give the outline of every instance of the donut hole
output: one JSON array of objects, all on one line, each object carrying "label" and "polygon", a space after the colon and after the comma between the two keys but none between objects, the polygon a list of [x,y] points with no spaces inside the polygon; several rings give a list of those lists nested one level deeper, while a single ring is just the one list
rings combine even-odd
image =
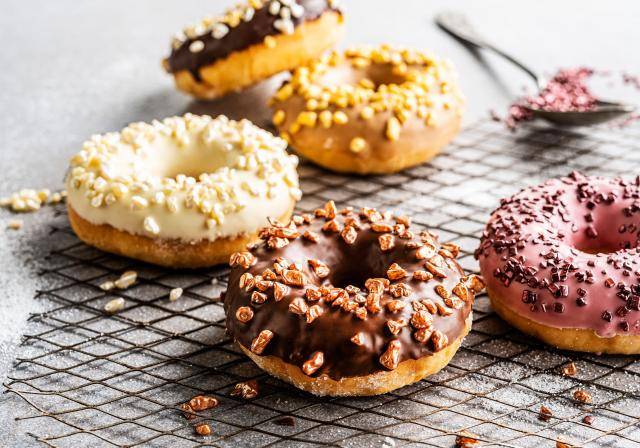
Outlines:
[{"label": "donut hole", "polygon": [[638,238],[638,228],[634,226],[630,227],[624,224],[617,225],[613,222],[601,222],[592,227],[597,232],[595,236],[586,228],[576,232],[573,242],[573,247],[582,252],[590,254],[607,254],[638,247],[640,242]]},{"label": "donut hole", "polygon": [[370,256],[368,251],[372,242],[361,242],[363,247],[357,247],[351,252],[343,254],[344,258],[340,261],[331,264],[332,268],[329,281],[333,286],[341,288],[351,285],[359,288],[365,291],[365,284],[368,279],[375,278],[386,278],[386,271],[388,267],[394,260],[387,253],[383,256]]},{"label": "donut hole", "polygon": [[200,175],[207,173],[213,173],[222,168],[233,165],[235,156],[235,152],[231,151],[225,151],[218,145],[213,144],[203,148],[198,142],[192,142],[182,147],[178,147],[169,144],[163,145],[157,145],[152,156],[146,158],[145,163],[149,172],[153,175],[162,178],[170,178],[175,179],[179,174],[198,179]]}]

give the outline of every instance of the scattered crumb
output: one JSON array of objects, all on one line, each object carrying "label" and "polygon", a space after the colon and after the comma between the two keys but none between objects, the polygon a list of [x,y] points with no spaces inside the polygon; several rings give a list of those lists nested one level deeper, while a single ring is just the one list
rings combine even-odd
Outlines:
[{"label": "scattered crumb", "polygon": [[568,376],[574,376],[577,374],[578,370],[576,366],[573,362],[571,362],[565,366],[564,367],[562,371],[563,375]]},{"label": "scattered crumb", "polygon": [[22,220],[14,219],[8,221],[7,228],[11,229],[12,230],[17,230],[21,229],[23,225],[23,221]]},{"label": "scattered crumb", "polygon": [[114,314],[120,311],[124,308],[125,304],[125,300],[122,298],[115,298],[107,303],[104,307],[105,311],[111,314]]},{"label": "scattered crumb", "polygon": [[211,434],[211,429],[209,425],[207,424],[200,424],[195,427],[195,429],[196,433],[202,436],[206,436]]},{"label": "scattered crumb", "polygon": [[479,442],[476,437],[477,436],[463,429],[456,438],[455,444],[456,448],[472,448],[478,446]]},{"label": "scattered crumb", "polygon": [[547,407],[543,405],[540,408],[538,417],[540,421],[544,421],[546,422],[550,420],[553,414],[551,410]]},{"label": "scattered crumb", "polygon": [[183,289],[181,288],[175,288],[171,290],[169,294],[169,300],[173,302],[173,301],[177,301],[183,294]]},{"label": "scattered crumb", "polygon": [[280,426],[287,426],[291,427],[295,426],[295,421],[293,417],[289,416],[284,417],[273,420],[273,423]]},{"label": "scattered crumb", "polygon": [[230,393],[231,396],[240,396],[244,399],[251,399],[257,397],[259,393],[259,386],[257,380],[249,380],[249,381],[237,383],[234,388]]},{"label": "scattered crumb", "polygon": [[593,416],[589,415],[586,415],[582,420],[582,422],[588,425],[592,425],[594,419]]},{"label": "scattered crumb", "polygon": [[114,283],[116,288],[120,289],[126,289],[135,283],[137,279],[137,272],[132,270],[124,272]]},{"label": "scattered crumb", "polygon": [[592,397],[588,392],[584,390],[578,389],[573,394],[573,398],[578,401],[582,403],[589,403],[592,401]]}]

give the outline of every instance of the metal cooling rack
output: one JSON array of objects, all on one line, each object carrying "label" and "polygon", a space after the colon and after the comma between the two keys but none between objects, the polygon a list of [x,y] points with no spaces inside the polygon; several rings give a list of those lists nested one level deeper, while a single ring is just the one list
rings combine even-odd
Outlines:
[{"label": "metal cooling rack", "polygon": [[[491,310],[486,296],[476,299],[473,330],[452,362],[439,374],[389,394],[368,398],[317,398],[301,392],[262,373],[237,350],[225,332],[223,308],[218,298],[225,285],[227,271],[224,267],[180,274],[107,255],[84,245],[75,238],[63,216],[50,235],[54,248],[41,275],[47,288],[36,295],[46,311],[33,315],[13,372],[4,386],[22,399],[15,412],[37,442],[56,447],[147,446],[189,447],[194,446],[306,446],[325,445],[354,447],[453,446],[457,432],[467,429],[484,441],[482,446],[529,447],[553,447],[560,436],[573,445],[621,447],[640,447],[640,357],[591,356],[552,350],[509,328]],[[341,205],[372,206],[403,211],[413,216],[417,224],[437,230],[443,241],[454,241],[464,249],[461,264],[470,272],[478,269],[472,254],[485,221],[500,199],[523,186],[576,170],[607,175],[640,173],[640,126],[617,130],[601,128],[586,135],[533,127],[511,135],[499,124],[487,121],[466,129],[446,152],[428,164],[392,176],[359,178],[338,176],[304,163],[300,168],[304,197],[298,208],[307,211],[333,198]],[[199,437],[177,407],[201,392],[219,398],[220,406],[198,417],[211,425],[212,435]],[[113,279],[126,269],[137,269],[140,280],[133,288],[114,294],[103,292],[97,285],[108,279]],[[229,395],[234,383],[256,378],[262,387],[260,395],[249,402]],[[114,316],[105,315],[102,306],[116,295],[126,298],[126,309]],[[577,388],[588,390],[594,398],[591,405],[580,405],[571,398]],[[573,359],[579,370],[575,378],[563,377],[560,368]],[[174,303],[167,300],[170,288],[184,287],[184,296]],[[541,404],[551,409],[554,415],[547,423],[537,419]],[[581,422],[585,415],[595,416],[591,427]]]}]

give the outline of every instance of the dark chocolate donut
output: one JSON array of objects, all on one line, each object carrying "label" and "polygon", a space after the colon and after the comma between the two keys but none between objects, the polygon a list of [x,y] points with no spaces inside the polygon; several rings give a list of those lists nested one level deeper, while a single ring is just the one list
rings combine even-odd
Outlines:
[{"label": "dark chocolate donut", "polygon": [[[438,359],[438,370],[449,360],[468,331],[474,296],[484,286],[478,276],[465,276],[455,259],[459,250],[454,244],[440,244],[433,233],[426,231],[415,234],[409,218],[364,208],[359,214],[350,208],[338,211],[332,201],[311,215],[296,216],[288,227],[275,223],[261,232],[263,242],[249,251],[235,254],[231,258],[232,269],[224,302],[228,330],[244,350],[265,369],[297,386],[317,394],[346,395],[365,395],[385,392],[420,379],[419,371],[434,373],[428,369],[410,369],[409,378],[387,380],[391,374],[407,361]],[[445,361],[433,356],[450,348]],[[264,361],[279,359],[279,368]]]}]

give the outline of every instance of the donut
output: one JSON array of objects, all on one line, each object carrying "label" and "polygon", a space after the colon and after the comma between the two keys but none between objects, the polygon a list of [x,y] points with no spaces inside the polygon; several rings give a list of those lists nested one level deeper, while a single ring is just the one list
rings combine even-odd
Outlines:
[{"label": "donut", "polygon": [[502,201],[489,220],[476,253],[493,308],[505,320],[523,332],[561,349],[595,353],[640,354],[640,214],[640,177],[632,182],[617,178],[589,177],[573,171],[568,177],[550,180],[541,185],[525,188],[510,198]]},{"label": "donut", "polygon": [[343,16],[337,0],[250,0],[244,4],[239,5],[219,17],[209,16],[194,25],[188,27],[173,38],[170,56],[163,61],[165,70],[173,75],[178,89],[201,99],[214,99],[234,91],[238,91],[283,71],[287,71],[318,57],[337,43],[343,36]]},{"label": "donut", "polygon": [[459,131],[464,101],[458,87],[455,73],[450,63],[420,51],[384,45],[376,48],[366,47],[351,48],[343,53],[334,52],[294,71],[290,80],[279,89],[270,102],[273,112],[273,124],[296,151],[322,167],[342,173],[373,174],[392,173],[431,160]]},{"label": "donut", "polygon": [[260,233],[262,241],[250,250],[233,254],[230,259],[231,271],[224,301],[227,329],[239,346],[258,366],[274,376],[312,394],[337,396],[382,394],[417,381],[442,369],[453,357],[470,328],[475,294],[483,288],[482,280],[473,275],[466,277],[455,259],[460,249],[452,244],[440,244],[434,234],[428,231],[415,233],[408,217],[382,213],[372,208],[363,208],[359,213],[348,207],[339,211],[331,200],[312,214],[294,215],[291,224],[284,226],[274,221]]},{"label": "donut", "polygon": [[296,170],[297,157],[286,154],[286,142],[257,127],[247,120],[233,121],[221,116],[214,118],[188,114],[183,117],[174,117],[151,123],[133,123],[120,132],[92,136],[72,159],[66,179],[68,214],[72,228],[81,240],[102,250],[159,265],[175,268],[195,268],[227,262],[231,254],[243,249],[258,238],[258,230],[268,223],[267,218],[273,216],[287,222],[300,195]]}]

